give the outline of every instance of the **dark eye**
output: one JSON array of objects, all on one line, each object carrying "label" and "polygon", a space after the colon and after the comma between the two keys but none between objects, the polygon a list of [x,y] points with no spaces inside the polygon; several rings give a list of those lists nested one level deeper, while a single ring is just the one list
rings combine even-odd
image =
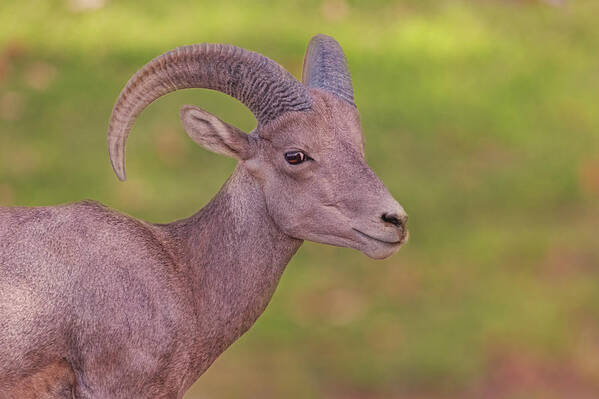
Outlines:
[{"label": "dark eye", "polygon": [[289,151],[291,152],[286,152],[284,155],[287,162],[292,165],[296,165],[301,163],[308,159],[311,159],[302,151]]}]

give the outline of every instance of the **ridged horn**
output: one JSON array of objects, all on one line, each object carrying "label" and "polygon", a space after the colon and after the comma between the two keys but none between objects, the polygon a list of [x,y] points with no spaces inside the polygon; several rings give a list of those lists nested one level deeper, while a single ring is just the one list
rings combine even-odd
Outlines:
[{"label": "ridged horn", "polygon": [[248,107],[256,117],[259,126],[266,124],[285,112],[307,110],[311,108],[311,98],[306,88],[281,66],[263,55],[230,45],[205,43],[180,47],[163,54],[152,60],[131,77],[115,103],[108,127],[108,146],[111,163],[118,178],[122,181],[126,179],[125,164],[125,147],[128,134],[137,116],[152,102],[165,94],[184,88],[204,88],[220,91],[234,97]]},{"label": "ridged horn", "polygon": [[319,88],[328,91],[349,103],[354,105],[353,87],[351,77],[343,50],[337,41],[329,36],[320,34],[313,37],[308,44],[303,65],[302,82],[309,87]]}]

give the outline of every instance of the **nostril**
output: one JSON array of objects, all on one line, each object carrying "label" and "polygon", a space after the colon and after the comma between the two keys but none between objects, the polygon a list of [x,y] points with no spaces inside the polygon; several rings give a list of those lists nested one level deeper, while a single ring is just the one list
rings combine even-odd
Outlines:
[{"label": "nostril", "polygon": [[384,222],[392,224],[397,227],[401,226],[405,223],[403,219],[400,219],[398,215],[393,213],[394,214],[384,213],[381,217],[381,218]]}]

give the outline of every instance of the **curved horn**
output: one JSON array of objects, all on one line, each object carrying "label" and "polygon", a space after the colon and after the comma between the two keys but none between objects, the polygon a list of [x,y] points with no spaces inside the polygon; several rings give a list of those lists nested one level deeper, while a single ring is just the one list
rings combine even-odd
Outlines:
[{"label": "curved horn", "polygon": [[302,82],[307,86],[323,89],[330,92],[349,103],[355,106],[354,102],[352,81],[343,51],[338,42],[330,36],[320,34],[313,37],[309,42],[304,59],[302,78]]},{"label": "curved horn", "polygon": [[230,45],[205,43],[177,48],[159,56],[148,63],[131,77],[116,102],[110,119],[108,131],[108,148],[113,169],[120,180],[126,180],[125,165],[125,146],[127,137],[137,115],[152,102],[165,94],[184,88],[205,88],[221,91],[237,99],[248,107],[254,113],[259,125],[268,123],[283,113],[290,111],[303,111],[311,108],[311,98],[305,87],[288,72],[275,62],[260,54]]}]

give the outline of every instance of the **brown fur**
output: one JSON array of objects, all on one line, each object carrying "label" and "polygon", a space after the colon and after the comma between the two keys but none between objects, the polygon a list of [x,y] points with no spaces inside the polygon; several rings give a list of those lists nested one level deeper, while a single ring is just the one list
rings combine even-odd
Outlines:
[{"label": "brown fur", "polygon": [[42,399],[65,398],[72,398],[75,380],[75,376],[69,364],[64,360],[60,360],[49,364],[30,374],[17,379],[11,382],[11,387],[5,386],[0,395],[0,399]]}]

